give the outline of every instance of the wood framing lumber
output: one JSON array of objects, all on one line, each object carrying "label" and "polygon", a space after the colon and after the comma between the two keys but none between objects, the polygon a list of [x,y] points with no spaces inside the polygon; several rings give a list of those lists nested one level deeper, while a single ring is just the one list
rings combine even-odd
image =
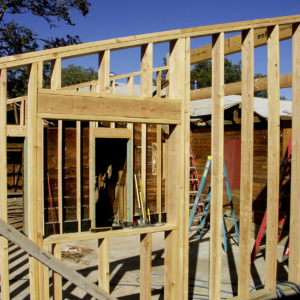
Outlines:
[{"label": "wood framing lumber", "polygon": [[[125,209],[126,220],[130,223],[133,219],[134,209],[134,187],[133,183],[134,161],[134,124],[132,123],[127,123],[127,127],[131,132],[131,136],[127,143],[127,165],[128,163],[127,172],[127,179],[126,183],[127,185],[126,189],[127,191],[127,206]],[[127,90],[128,95],[133,95],[134,93],[134,77],[128,77],[127,81],[128,85],[128,92]]]},{"label": "wood framing lumber", "polygon": [[[28,202],[28,237],[35,243],[37,243],[38,231],[38,225],[36,216],[38,212],[37,209],[37,100],[38,78],[38,72],[37,63],[33,63],[29,69],[28,95],[27,106],[27,112],[28,116],[27,121],[27,125],[30,129],[27,136],[28,142],[27,162],[28,178],[28,199],[31,199]],[[39,270],[38,261],[31,257],[29,257],[29,267],[30,289],[30,294],[32,299],[39,299]]]},{"label": "wood framing lumber", "polygon": [[248,299],[249,297],[250,281],[251,270],[250,266],[251,244],[252,205],[253,171],[253,126],[249,126],[249,124],[253,124],[254,114],[254,83],[252,79],[254,76],[254,30],[251,29],[242,33],[242,112],[241,143],[241,153],[244,153],[241,157],[240,202],[240,217],[239,240],[240,253],[242,253],[239,258],[238,275],[238,295],[243,298]]},{"label": "wood framing lumber", "polygon": [[278,25],[268,28],[268,99],[269,97],[268,106],[268,162],[267,201],[267,208],[268,212],[267,217],[266,250],[266,274],[268,274],[265,279],[265,289],[275,291],[276,289],[277,267],[277,254],[278,232],[279,193],[279,172],[280,168],[279,164],[280,160],[280,104],[279,63],[279,27]]},{"label": "wood framing lumber", "polygon": [[77,214],[78,228],[78,232],[81,232],[81,218],[82,220],[81,213],[81,123],[80,121],[76,121],[76,198]]},{"label": "wood framing lumber", "polygon": [[[153,75],[152,71],[153,67],[153,43],[149,43],[141,47],[141,96],[148,97],[152,97],[152,79]],[[142,146],[141,153],[141,169],[142,185],[142,189],[144,192],[143,198],[146,199],[147,183],[147,171],[146,173],[147,165],[147,124],[142,124],[141,145]]]},{"label": "wood framing lumber", "polygon": [[[140,100],[128,99],[127,96],[111,98],[111,97],[104,98],[94,97],[91,92],[89,98],[71,94],[69,95],[58,95],[49,90],[49,93],[38,93],[38,114],[55,114],[62,115],[61,119],[68,119],[67,115],[72,115],[80,120],[81,116],[97,116],[104,119],[106,118],[113,121],[117,118],[129,119],[144,118],[149,120],[164,119],[180,122],[180,101],[171,102],[168,98],[161,101],[157,98],[141,101]],[[116,95],[106,94],[112,96],[118,96]]]},{"label": "wood framing lumber", "polygon": [[[53,272],[52,276],[53,280],[52,291],[54,300],[62,300],[62,278],[58,273],[53,270]],[[53,256],[57,258],[59,260],[61,260],[61,243],[57,243],[59,244],[53,244],[52,247]]]},{"label": "wood framing lumber", "polygon": [[221,258],[222,254],[222,219],[223,197],[223,158],[224,122],[224,33],[220,33],[212,36],[212,42],[213,46],[212,55],[212,120],[212,131],[211,146],[212,150],[211,161],[211,197],[210,220],[210,230],[211,234],[210,243],[210,273],[209,296],[210,299],[221,299],[221,268],[222,262]]},{"label": "wood framing lumber", "polygon": [[26,137],[27,135],[27,131],[28,127],[27,126],[15,125],[7,125],[7,136],[14,137]]},{"label": "wood framing lumber", "polygon": [[289,266],[289,280],[294,282],[300,285],[300,247],[299,243],[300,221],[300,205],[299,201],[300,193],[300,161],[299,157],[300,153],[300,130],[299,132],[300,124],[299,120],[300,106],[300,24],[294,24],[293,29],[293,40],[292,44],[293,54],[293,93],[292,132],[292,150],[291,193],[290,222],[290,243]]},{"label": "wood framing lumber", "polygon": [[[44,126],[43,119],[38,118],[37,121],[37,167],[38,165],[37,172],[37,213],[37,223],[38,227],[37,232],[38,236],[37,237],[37,242],[39,246],[43,247],[44,225],[44,166],[44,153],[43,149],[44,143]],[[39,295],[40,299],[43,299],[45,293],[44,276],[44,271],[45,266],[39,262]],[[39,73],[40,63],[38,66],[38,75]]]},{"label": "wood framing lumber", "polygon": [[145,234],[141,234],[140,237],[140,299],[151,300],[151,281],[152,271],[151,273],[152,265],[152,233],[149,233]]},{"label": "wood framing lumber", "polygon": [[[0,217],[6,222],[8,218],[7,213],[7,112],[6,110],[7,106],[6,102],[7,94],[7,69],[1,69],[0,72],[0,192]],[[8,242],[4,237],[0,237],[0,258],[1,292],[1,297],[4,299],[10,299],[9,282],[9,270],[8,247]]]},{"label": "wood framing lumber", "polygon": [[[212,94],[212,89],[211,87],[208,87],[199,89],[193,90],[191,90],[191,101],[202,99],[211,98]],[[241,94],[242,92],[242,82],[236,82],[232,83],[226,84],[224,86],[224,95],[230,95]],[[268,90],[268,79],[269,78],[266,77],[262,78],[254,79],[254,92],[263,91]],[[286,74],[280,75],[280,88],[285,88],[292,87],[292,73],[288,74]]]},{"label": "wood framing lumber", "polygon": [[[191,64],[195,64],[212,59],[212,44],[204,46],[191,50]],[[242,35],[238,35],[233,37],[229,38],[224,41],[224,51],[225,55],[228,55],[240,52],[242,49]],[[267,45],[267,28],[259,28],[254,31],[254,48],[262,46]],[[279,37],[280,41],[292,38],[292,24],[285,24],[280,26],[280,30]]]},{"label": "wood framing lumber", "polygon": [[58,120],[58,137],[57,141],[58,157],[57,162],[58,182],[58,217],[59,221],[60,233],[63,233],[63,172],[62,174],[63,168],[63,122],[62,120]]},{"label": "wood framing lumber", "polygon": [[89,294],[97,299],[108,299],[115,300],[116,298],[110,295],[106,292],[94,284],[79,273],[68,266],[32,241],[1,219],[0,220],[0,232],[4,237],[17,245],[28,253],[33,257],[54,271],[58,274],[70,281],[77,286],[81,288]]},{"label": "wood framing lumber", "polygon": [[77,57],[87,55],[96,54],[104,50],[111,50],[124,49],[149,43],[156,43],[172,41],[172,40],[185,37],[197,37],[211,35],[219,33],[221,30],[225,32],[233,32],[245,30],[251,28],[263,28],[268,26],[292,24],[300,21],[300,15],[293,15],[295,16],[282,17],[248,21],[234,23],[230,23],[218,25],[214,25],[176,30],[134,36],[89,43],[70,46],[40,51],[7,57],[0,58],[0,68],[15,68],[25,66],[38,61],[48,62],[58,58],[67,59],[65,58]]},{"label": "wood framing lumber", "polygon": [[183,151],[184,162],[182,176],[183,174],[183,179],[184,192],[181,205],[183,213],[182,212],[183,226],[183,238],[181,242],[183,243],[183,290],[182,299],[188,299],[189,291],[189,224],[189,202],[190,200],[188,191],[190,190],[190,180],[189,182],[190,174],[190,85],[191,81],[190,74],[190,52],[191,42],[189,37],[185,39],[185,45],[183,45],[185,53],[185,57],[180,58],[181,61],[185,61],[182,68],[184,72],[184,78],[180,79],[184,82],[183,91],[184,89],[183,97],[181,113],[182,115],[182,131],[181,135]]},{"label": "wood framing lumber", "polygon": [[161,222],[161,209],[162,189],[162,140],[161,125],[157,125],[157,132],[156,137],[157,147],[156,166],[156,177],[157,175],[156,182],[157,185],[156,190],[156,211],[158,214],[159,222]]},{"label": "wood framing lumber", "polygon": [[140,228],[117,230],[108,231],[96,233],[86,232],[77,233],[59,234],[50,236],[44,239],[44,245],[59,243],[64,243],[78,241],[83,241],[104,238],[108,238],[124,236],[137,235],[149,233],[169,231],[177,230],[177,225],[168,223],[167,223],[162,226],[157,226]]},{"label": "wood framing lumber", "polygon": [[102,289],[108,293],[110,292],[109,275],[110,275],[109,270],[109,239],[107,238],[103,238],[98,240],[98,286]]},{"label": "wood framing lumber", "polygon": [[95,130],[96,123],[94,122],[89,122],[89,217],[91,221],[91,228],[95,227],[95,140],[93,132],[94,128]]},{"label": "wood framing lumber", "polygon": [[122,138],[127,139],[131,138],[132,134],[132,130],[125,128],[112,128],[96,127],[98,128],[94,128],[93,133],[94,137],[97,138]]}]

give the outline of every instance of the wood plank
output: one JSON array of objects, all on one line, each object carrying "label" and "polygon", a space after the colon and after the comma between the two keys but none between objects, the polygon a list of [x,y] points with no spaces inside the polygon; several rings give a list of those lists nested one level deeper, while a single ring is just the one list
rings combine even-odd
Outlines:
[{"label": "wood plank", "polygon": [[211,234],[210,241],[210,273],[209,296],[210,299],[221,299],[221,291],[222,241],[222,215],[223,193],[223,159],[224,153],[223,149],[224,131],[224,33],[220,33],[212,36],[213,51],[212,56],[212,89],[212,138],[211,143],[212,153],[211,157],[212,161],[211,166],[211,194],[210,223],[211,225],[210,230]]},{"label": "wood plank", "polygon": [[81,218],[82,220],[81,213],[81,175],[82,177],[81,170],[81,123],[80,121],[76,121],[76,193],[77,211],[78,231],[79,232],[81,232]]},{"label": "wood plank", "polygon": [[59,243],[63,243],[77,241],[84,241],[104,238],[108,238],[124,236],[137,235],[149,233],[159,232],[172,231],[177,229],[177,225],[167,223],[162,226],[147,227],[143,228],[126,229],[109,231],[96,233],[84,232],[79,233],[59,234],[50,236],[44,239],[44,245]]},{"label": "wood plank", "polygon": [[[133,176],[134,166],[134,137],[135,139],[134,130],[134,124],[132,123],[128,123],[127,126],[127,130],[128,128],[131,132],[131,136],[127,143],[127,165],[128,163],[127,172],[127,179],[126,184],[127,184],[126,188],[127,194],[127,205],[125,213],[126,220],[130,223],[133,219],[134,207],[134,186],[133,182],[134,182]],[[128,95],[133,95],[134,91],[134,77],[129,77],[127,82],[128,86]]]},{"label": "wood plank", "polygon": [[[129,120],[134,119],[140,119],[145,118],[149,122],[156,119],[172,120],[176,122],[180,122],[180,108],[181,104],[177,102],[170,103],[166,100],[160,101],[153,100],[149,101],[148,100],[144,101],[129,99],[120,99],[104,98],[100,99],[91,95],[89,99],[85,97],[69,95],[60,95],[50,94],[39,94],[38,101],[38,114],[45,114],[50,116],[61,115],[61,119],[65,118],[69,120],[69,116],[76,117],[79,121],[84,115],[87,119],[96,115],[101,120],[108,120],[125,119]],[[152,98],[156,100],[160,98]]]},{"label": "wood plank", "polygon": [[95,122],[89,122],[89,219],[91,219],[91,227],[95,227],[95,139],[93,136],[93,129],[94,131],[96,125]]},{"label": "wood plank", "polygon": [[[37,231],[38,225],[36,216],[37,214],[37,95],[38,81],[37,74],[38,72],[37,63],[33,63],[29,71],[28,93],[27,108],[28,115],[27,124],[30,129],[28,132],[28,150],[27,154],[28,174],[28,222],[28,237],[35,243],[37,243],[38,232]],[[38,261],[32,257],[29,257],[29,267],[30,289],[30,294],[32,299],[39,299],[39,272]]]},{"label": "wood plank", "polygon": [[60,233],[63,233],[63,182],[63,172],[62,174],[63,166],[63,122],[62,120],[58,120],[58,132],[57,149],[58,153],[57,160],[58,183],[58,210],[60,226]]},{"label": "wood plank", "polygon": [[[62,278],[59,274],[54,271],[53,272],[52,276],[53,280],[52,291],[54,300],[61,300],[63,299],[62,290]],[[53,244],[52,247],[53,256],[59,260],[61,260],[61,243],[56,243],[58,244]]]},{"label": "wood plank", "polygon": [[[212,88],[210,87],[206,87],[208,88],[203,88],[191,91],[191,101],[208,98],[211,98],[212,92]],[[224,86],[224,95],[230,95],[241,94],[242,90],[242,82],[234,82],[236,83],[232,83],[226,84]],[[268,79],[269,78],[266,77],[262,78],[254,79],[254,92],[263,91],[268,89]],[[286,74],[280,75],[280,88],[285,88],[292,87],[292,74],[290,73],[291,74]]]},{"label": "wood plank", "polygon": [[124,128],[111,128],[97,127],[99,128],[94,128],[93,133],[94,137],[97,138],[122,138],[127,139],[132,137],[132,130]]},{"label": "wood plank", "polygon": [[252,79],[254,76],[254,29],[242,32],[242,78],[243,82],[242,87],[242,116],[243,114],[241,133],[241,153],[244,153],[241,157],[241,169],[240,192],[240,210],[239,252],[244,254],[239,257],[238,295],[243,298],[248,299],[249,297],[251,266],[250,262],[251,250],[251,235],[252,213],[252,200],[253,178],[253,125],[252,127],[254,116],[254,85]]},{"label": "wood plank", "polygon": [[189,179],[190,175],[190,88],[191,79],[190,76],[190,51],[191,43],[190,38],[186,38],[184,51],[185,57],[181,57],[179,61],[185,62],[182,68],[184,69],[184,77],[180,80],[185,83],[182,88],[184,91],[181,111],[182,117],[182,131],[181,136],[183,151],[182,149],[184,159],[185,158],[182,171],[184,188],[181,207],[182,207],[182,214],[183,224],[182,228],[183,232],[183,238],[181,241],[183,244],[183,290],[182,299],[188,299],[189,293],[189,225],[189,200],[190,200],[188,191],[190,190],[190,183]]},{"label": "wood plank", "polygon": [[157,125],[157,133],[156,138],[157,148],[156,167],[156,185],[157,183],[156,192],[156,211],[158,214],[159,222],[161,222],[161,209],[162,189],[162,141],[161,136],[162,138],[161,129],[161,125]]},{"label": "wood plank", "polygon": [[[191,50],[191,64],[195,64],[212,59],[212,44],[204,46]],[[242,35],[239,35],[229,38],[224,41],[224,49],[225,55],[233,54],[242,51]],[[254,48],[259,47],[267,45],[267,28],[260,28],[254,31]],[[292,25],[288,24],[289,25],[280,25],[280,32],[279,37],[280,41],[292,38]]]},{"label": "wood plank", "polygon": [[108,293],[110,292],[110,288],[109,277],[110,273],[109,272],[109,239],[107,238],[103,238],[98,240],[98,286],[102,289]]},{"label": "wood plank", "polygon": [[300,153],[300,132],[299,130],[300,126],[299,122],[300,104],[300,29],[300,25],[296,23],[293,27],[293,42],[292,46],[293,52],[293,97],[292,134],[292,150],[291,193],[290,222],[290,242],[289,275],[289,280],[299,284],[300,282],[300,247],[299,243],[300,221],[300,205],[299,201],[300,191],[300,161],[299,157]]},{"label": "wood plank", "polygon": [[28,128],[27,126],[17,125],[7,125],[7,136],[12,137],[25,137],[27,136],[27,132]]},{"label": "wood plank", "polygon": [[[141,47],[141,96],[146,97],[152,97],[152,80],[153,58],[153,43],[149,43]],[[146,169],[147,163],[146,159],[147,145],[147,125],[142,123],[142,144],[141,142],[142,149],[141,160],[142,166],[141,168],[142,186],[144,193],[144,199],[146,199],[146,194],[147,188],[146,184],[147,182]]]},{"label": "wood plank", "polygon": [[158,71],[156,77],[156,93],[157,97],[161,97],[161,71]]},{"label": "wood plank", "polygon": [[98,287],[75,270],[69,267],[58,259],[36,244],[30,240],[25,236],[9,225],[0,218],[0,234],[1,234],[24,250],[32,256],[51,269],[73,283],[75,285],[81,288],[89,294],[97,299],[106,300],[116,300],[116,299]]},{"label": "wood plank", "polygon": [[280,147],[280,104],[279,65],[279,27],[277,24],[276,26],[268,28],[268,99],[269,97],[268,106],[268,161],[267,206],[268,215],[267,216],[267,227],[266,250],[266,274],[268,274],[265,279],[265,289],[273,291],[276,291],[277,265],[277,248],[279,199],[279,191]]},{"label": "wood plank", "polygon": [[77,57],[85,55],[97,54],[99,51],[117,49],[124,49],[149,43],[168,42],[178,38],[189,37],[197,37],[216,34],[222,30],[229,32],[242,31],[250,28],[263,28],[269,26],[282,25],[296,23],[300,21],[300,15],[295,15],[293,16],[255,20],[233,23],[222,24],[176,30],[155,33],[114,39],[76,45],[40,51],[2,58],[0,58],[0,68],[14,68],[28,65],[34,62],[41,61],[48,62],[56,58],[65,58]]},{"label": "wood plank", "polygon": [[[43,276],[44,286],[44,298],[42,299],[46,300],[50,299],[49,286],[49,269],[45,264],[44,267],[44,272]],[[49,251],[49,245],[44,245],[43,248],[48,254]]]},{"label": "wood plank", "polygon": [[[7,106],[6,102],[7,96],[7,69],[1,69],[0,72],[0,191],[1,189],[0,198],[0,218],[7,222],[7,110],[6,112]],[[0,261],[1,269],[0,267],[1,285],[1,297],[4,299],[10,299],[9,282],[9,270],[8,247],[8,241],[4,237],[0,237]]]},{"label": "wood plank", "polygon": [[151,300],[151,281],[152,271],[151,273],[152,267],[152,233],[147,233],[149,234],[142,234],[140,237],[140,299]]}]

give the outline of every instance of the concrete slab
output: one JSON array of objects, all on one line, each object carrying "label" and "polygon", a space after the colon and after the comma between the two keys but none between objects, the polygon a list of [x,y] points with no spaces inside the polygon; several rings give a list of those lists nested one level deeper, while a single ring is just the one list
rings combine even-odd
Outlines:
[{"label": "concrete slab", "polygon": [[[123,300],[138,299],[140,290],[139,283],[140,272],[139,271],[140,259],[139,236],[129,236],[129,237],[110,238],[110,292],[116,297]],[[209,273],[209,232],[204,235],[200,243],[192,237],[190,243],[190,261],[189,266],[190,288],[189,293],[191,299],[208,299]],[[28,260],[28,256],[23,250],[10,243],[9,248],[10,276],[11,284],[11,299],[29,299]],[[228,253],[222,252],[222,299],[232,298],[237,293],[237,273],[239,257],[239,248],[232,239],[229,248]],[[152,299],[163,299],[164,269],[164,233],[153,233],[152,258]],[[97,240],[63,244],[62,249],[68,248],[67,245],[73,245],[95,249],[95,251],[87,255],[84,259],[88,265],[83,264],[82,261],[77,264],[73,261],[65,260],[65,264],[75,269],[83,275],[96,283],[98,277],[97,272],[98,268],[97,261]],[[256,260],[251,269],[251,287],[260,285],[264,282],[265,274],[265,260],[264,255],[260,255]],[[82,290],[69,282],[63,280],[63,299],[93,299]],[[278,280],[283,281],[287,280],[288,274],[288,267],[287,262],[282,263],[281,260],[284,249],[283,245],[278,245]],[[50,281],[50,289],[53,288]]]}]

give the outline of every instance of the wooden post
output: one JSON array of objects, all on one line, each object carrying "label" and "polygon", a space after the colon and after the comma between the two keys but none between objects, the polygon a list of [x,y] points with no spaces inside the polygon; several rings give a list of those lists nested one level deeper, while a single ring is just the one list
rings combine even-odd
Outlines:
[{"label": "wooden post", "polygon": [[[152,85],[153,53],[153,42],[148,44],[141,47],[141,96],[150,97],[152,96]],[[147,189],[146,182],[146,174],[147,164],[146,160],[147,152],[147,142],[146,144],[147,136],[147,125],[142,123],[142,135],[141,140],[142,138],[141,161],[141,168],[142,184],[144,192],[146,199],[146,193]]]},{"label": "wooden post", "polygon": [[76,121],[76,189],[77,209],[77,214],[78,228],[78,232],[81,232],[81,121]]},{"label": "wooden post", "polygon": [[[6,102],[7,96],[7,69],[1,69],[0,74],[0,192],[0,216],[3,221],[7,222],[7,106]],[[1,286],[1,298],[6,299],[10,299],[9,284],[9,270],[8,247],[8,240],[1,236],[0,239],[0,264]]]},{"label": "wooden post", "polygon": [[211,299],[221,299],[221,266],[222,244],[222,219],[223,197],[223,157],[224,123],[224,32],[212,35],[212,42],[213,46],[212,53],[212,135],[211,146],[212,150],[211,177],[211,187],[210,230],[211,234],[210,243],[210,274],[209,297]]},{"label": "wooden post", "polygon": [[279,192],[280,148],[280,103],[279,62],[279,26],[277,25],[273,27],[269,27],[267,32],[268,36],[268,171],[267,194],[267,225],[266,248],[266,268],[265,289],[276,292],[277,264],[278,225],[279,203]]},{"label": "wooden post", "polygon": [[[96,126],[96,122],[89,122],[89,217],[91,221],[91,227],[95,227],[95,139],[93,134],[93,130]],[[95,85],[91,85],[91,92],[95,92]],[[98,87],[99,89],[99,85],[98,83]]]},{"label": "wooden post", "polygon": [[109,240],[108,238],[98,239],[98,286],[104,290],[109,293],[110,292],[109,275]]},{"label": "wooden post", "polygon": [[[134,124],[132,123],[127,123],[127,128],[131,130],[132,134],[131,135],[131,139],[128,141],[127,146],[127,182],[126,180],[127,188],[127,207],[126,218],[129,223],[133,220],[134,208],[134,187],[133,182],[134,160]],[[134,93],[134,77],[132,76],[127,78],[128,82],[127,80],[128,88],[128,95],[133,95]]]},{"label": "wooden post", "polygon": [[156,81],[157,97],[161,97],[161,71],[157,71],[156,77]]},{"label": "wooden post", "polygon": [[[37,103],[38,73],[37,63],[33,63],[30,68],[29,72],[28,95],[28,128],[31,128],[28,131],[28,200],[28,236],[33,242],[37,243],[38,233],[38,225],[37,218],[32,216],[37,216],[37,146]],[[30,256],[29,259],[30,293],[32,299],[39,299],[39,270],[38,261]]]},{"label": "wooden post", "polygon": [[[53,271],[52,279],[53,281],[53,286],[52,284],[53,290],[53,299],[56,300],[62,300],[62,278],[60,275]],[[59,243],[52,245],[52,253],[57,259],[61,260],[61,244]]]},{"label": "wooden post", "polygon": [[169,132],[168,149],[168,160],[173,163],[168,165],[168,175],[173,174],[166,177],[168,199],[167,214],[167,222],[177,224],[177,231],[170,232],[166,233],[165,252],[165,299],[188,299],[188,223],[188,197],[189,179],[188,175],[189,169],[189,132],[190,124],[189,120],[190,116],[189,109],[189,71],[187,72],[186,62],[188,64],[190,57],[190,39],[181,38],[170,43],[169,78],[169,97],[182,99],[181,114],[181,125],[174,126],[170,126]]},{"label": "wooden post", "polygon": [[[181,145],[184,159],[183,170],[182,169],[183,178],[182,178],[184,189],[183,193],[181,206],[183,212],[181,217],[183,221],[182,224],[183,237],[181,241],[183,245],[183,273],[182,284],[183,288],[182,295],[182,299],[188,299],[189,285],[189,272],[188,268],[189,262],[189,200],[190,180],[189,182],[190,174],[190,80],[190,38],[185,38],[185,46],[183,43],[181,53],[180,60],[183,65],[182,68],[184,72],[184,78],[182,74],[180,79],[184,82],[184,86],[182,86],[183,93],[182,97],[183,97],[181,112],[182,127],[181,134],[181,138],[182,140]],[[181,41],[184,43],[184,40]]]},{"label": "wooden post", "polygon": [[58,215],[60,230],[60,234],[63,234],[63,184],[63,175],[62,171],[63,165],[62,163],[63,159],[63,122],[62,120],[58,120],[58,161],[57,165],[58,171],[58,209],[59,213]]},{"label": "wooden post", "polygon": [[[41,299],[48,300],[50,298],[49,291],[49,268],[46,266],[44,266],[43,276],[44,288],[44,298]],[[47,251],[48,253],[49,251],[49,245],[43,245],[43,249]]]},{"label": "wooden post", "polygon": [[141,280],[140,291],[140,299],[150,300],[151,298],[151,282],[152,254],[152,235],[153,234],[150,233],[146,234],[141,234],[140,239],[140,276]]},{"label": "wooden post", "polygon": [[300,205],[299,201],[300,193],[300,157],[299,159],[300,151],[300,130],[299,132],[300,124],[299,116],[300,110],[300,23],[293,25],[293,80],[293,98],[292,127],[292,163],[291,186],[291,197],[290,220],[290,237],[289,280],[294,282],[300,285],[300,247],[299,243],[300,221]]},{"label": "wooden post", "polygon": [[161,125],[157,125],[156,128],[157,132],[156,137],[157,147],[157,151],[156,166],[157,172],[156,174],[157,178],[156,201],[156,211],[158,214],[159,218],[159,222],[161,222],[161,210],[162,182],[162,140],[161,129]]},{"label": "wooden post", "polygon": [[[62,156],[63,148],[62,150],[63,142],[63,124],[62,120],[58,120],[58,162],[57,166],[58,170],[58,208],[59,214],[58,212],[58,217],[60,228],[60,234],[64,233],[63,232],[63,185],[62,162]],[[56,59],[56,60],[51,62],[51,89],[57,90],[61,88],[61,58]]]},{"label": "wooden post", "polygon": [[240,195],[240,220],[239,243],[239,254],[240,252],[239,260],[238,293],[240,297],[248,299],[249,297],[250,281],[250,266],[251,244],[252,205],[253,170],[253,145],[254,91],[254,29],[250,29],[242,32],[242,115],[241,140],[241,180],[240,184],[241,188]]}]

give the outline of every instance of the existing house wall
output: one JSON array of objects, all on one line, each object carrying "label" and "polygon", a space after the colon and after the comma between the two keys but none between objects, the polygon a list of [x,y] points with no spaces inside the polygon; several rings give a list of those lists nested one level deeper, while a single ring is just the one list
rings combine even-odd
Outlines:
[{"label": "existing house wall", "polygon": [[[267,194],[267,149],[268,143],[267,122],[254,123],[254,146],[253,169],[253,214],[252,221],[259,224],[261,223],[266,208]],[[196,162],[199,179],[201,180],[207,158],[211,153],[211,126],[206,126],[204,127],[192,127],[191,132],[191,143]],[[240,169],[240,158],[238,155],[237,146],[234,147],[237,152],[235,155],[231,155],[225,152],[231,147],[225,146],[224,151],[225,163],[227,170],[233,170],[229,175],[229,184],[233,180],[232,176],[236,176],[235,183],[231,189],[231,193],[234,207],[237,218],[239,218],[240,200],[240,190],[236,185],[236,178],[240,178],[240,174],[238,172]],[[229,126],[224,126],[224,144],[235,145],[241,138],[241,125],[231,125]],[[224,188],[224,205],[223,212],[230,209],[226,188]],[[280,143],[282,156],[282,150],[283,136],[281,130],[281,138]],[[232,143],[228,142],[232,139]],[[210,174],[208,179],[210,182]]]}]

